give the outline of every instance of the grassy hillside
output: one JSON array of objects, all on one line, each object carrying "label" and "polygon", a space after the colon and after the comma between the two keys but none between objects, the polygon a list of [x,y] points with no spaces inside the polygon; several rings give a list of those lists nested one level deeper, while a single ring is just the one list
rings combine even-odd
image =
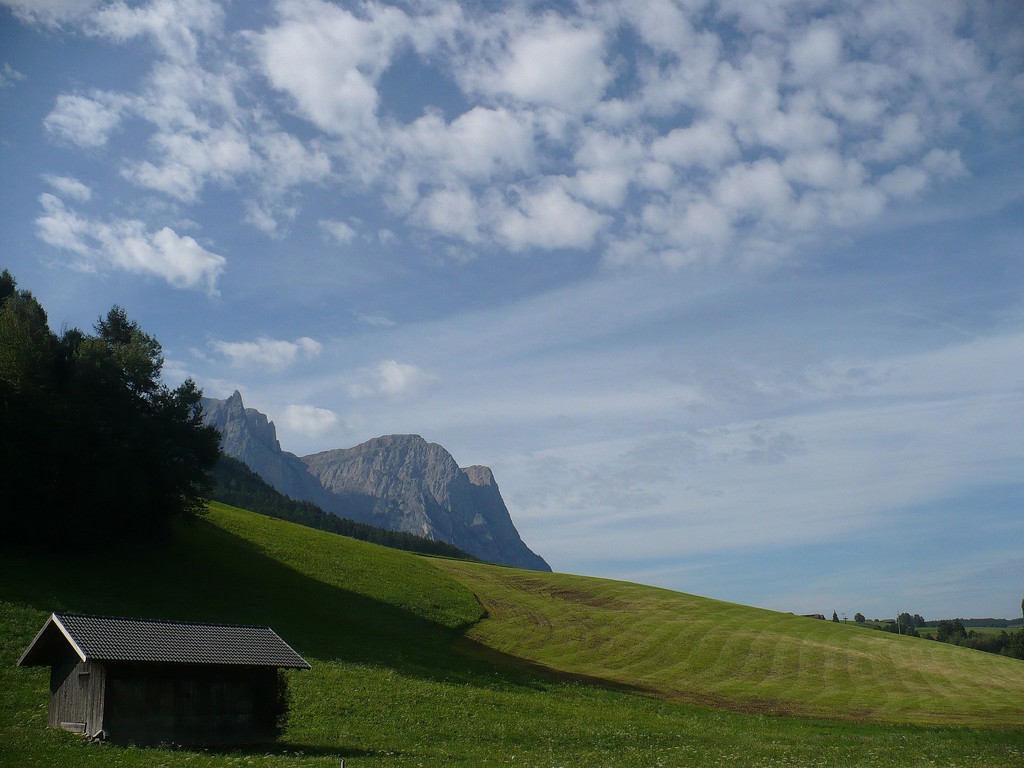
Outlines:
[{"label": "grassy hillside", "polygon": [[[1004,689],[996,686],[992,714],[979,707],[989,685],[1024,668],[1021,663],[945,647],[960,678],[976,680],[965,711],[973,728],[815,720],[713,709],[688,702],[718,699],[735,708],[764,709],[765,681],[734,666],[744,647],[763,647],[741,631],[760,622],[760,612],[633,586],[418,557],[214,504],[207,519],[180,526],[166,545],[104,558],[30,555],[0,550],[0,766],[337,766],[343,756],[347,766],[613,765],[618,766],[776,765],[817,766],[886,765],[1019,766],[1024,755],[1023,703],[1013,724]],[[81,743],[76,737],[46,728],[47,670],[14,668],[15,661],[51,611],[60,609],[109,614],[270,624],[314,664],[311,671],[290,673],[294,697],[292,718],[281,744],[273,749],[232,752],[129,748]],[[787,619],[793,628],[775,637],[795,648],[773,658],[779,674],[804,682],[778,688],[787,710],[850,716],[837,697],[812,697],[814,673],[793,672],[789,667],[820,658],[818,644],[835,645],[841,627],[819,635],[821,623]],[[732,615],[738,632],[704,635],[735,644],[694,687],[659,669],[696,674],[714,654],[678,633],[679,623],[697,624],[708,610],[715,626]],[[896,651],[876,653],[867,665],[878,680],[919,660],[921,682],[935,672],[933,657],[916,655],[898,639],[879,636]],[[951,723],[964,718],[943,710],[919,709],[907,701],[883,713],[889,718]],[[580,677],[547,674],[538,665],[505,663],[498,651],[517,654]],[[493,643],[495,649],[461,651],[466,631],[477,642]],[[928,700],[933,689],[926,686],[913,695]],[[618,681],[614,688],[584,676]],[[843,680],[822,672],[830,686]],[[891,698],[908,699],[905,687]],[[696,695],[706,685],[713,696]]]},{"label": "grassy hillside", "polygon": [[612,681],[671,698],[738,709],[822,717],[930,724],[1017,725],[1024,714],[1024,662],[947,645],[864,630],[855,626],[802,618],[639,585],[560,574],[542,576],[491,566],[447,561],[438,565],[475,591],[488,612],[488,618],[470,629],[467,637],[485,647],[515,655],[557,671]]}]

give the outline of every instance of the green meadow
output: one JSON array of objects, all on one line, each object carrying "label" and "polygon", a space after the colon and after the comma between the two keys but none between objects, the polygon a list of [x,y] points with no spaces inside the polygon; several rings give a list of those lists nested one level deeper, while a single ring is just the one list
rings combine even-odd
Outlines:
[{"label": "green meadow", "polygon": [[[1024,764],[1024,662],[940,644],[764,611],[638,585],[415,556],[214,504],[206,518],[178,525],[169,541],[152,547],[90,557],[86,530],[80,556],[0,551],[0,766],[335,766],[499,766],[1019,766]],[[48,670],[15,668],[15,661],[53,610],[189,620],[269,624],[312,663],[311,671],[289,673],[293,700],[290,722],[278,746],[261,750],[146,749],[83,743],[77,737],[45,727]]]},{"label": "green meadow", "polygon": [[635,687],[663,697],[742,710],[897,723],[1013,726],[1021,721],[1024,662],[912,638],[867,631],[854,625],[809,619],[633,584],[560,574],[538,575],[488,565],[447,562],[439,565],[472,588],[488,611],[488,618],[468,630],[468,639],[564,673],[589,676]]}]

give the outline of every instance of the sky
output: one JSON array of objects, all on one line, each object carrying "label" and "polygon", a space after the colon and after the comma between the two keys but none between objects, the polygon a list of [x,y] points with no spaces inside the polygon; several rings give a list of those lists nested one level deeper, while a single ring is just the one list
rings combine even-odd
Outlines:
[{"label": "sky", "polygon": [[300,455],[354,445],[384,433],[415,433],[446,447],[461,465],[490,465],[523,539],[558,571],[635,581],[774,610],[883,618],[904,611],[937,617],[1020,617],[1024,576],[1024,6],[1014,0],[825,2],[821,0],[660,0],[565,2],[99,0],[0,0],[0,264],[42,302],[53,329],[88,328],[115,303],[162,343],[168,384],[192,377],[211,398],[233,393],[274,420],[283,449]]}]

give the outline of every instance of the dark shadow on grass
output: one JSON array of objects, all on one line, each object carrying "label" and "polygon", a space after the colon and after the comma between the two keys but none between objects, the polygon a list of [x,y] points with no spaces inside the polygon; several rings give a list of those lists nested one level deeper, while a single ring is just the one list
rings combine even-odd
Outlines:
[{"label": "dark shadow on grass", "polygon": [[262,552],[256,545],[204,519],[181,522],[166,542],[91,554],[87,545],[76,553],[21,552],[0,547],[0,598],[45,613],[63,611],[189,621],[268,625],[308,660],[335,660],[390,668],[402,674],[437,681],[496,687],[542,688],[554,681],[572,680],[622,689],[618,685],[593,678],[565,675],[497,651],[487,652],[464,637],[466,627],[445,627],[404,609],[310,578]]},{"label": "dark shadow on grass", "polygon": [[82,552],[61,554],[4,552],[0,556],[0,599],[29,606],[46,613],[62,610],[107,615],[204,622],[268,625],[302,654],[316,659],[345,661],[388,666],[408,674],[422,674],[450,655],[457,630],[434,623],[406,610],[311,578],[261,552],[255,545],[201,518],[180,525],[166,543],[92,555],[85,546]]}]

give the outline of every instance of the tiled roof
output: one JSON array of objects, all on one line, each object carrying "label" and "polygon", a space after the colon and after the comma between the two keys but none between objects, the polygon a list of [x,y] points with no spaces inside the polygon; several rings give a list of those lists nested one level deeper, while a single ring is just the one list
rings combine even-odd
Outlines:
[{"label": "tiled roof", "polygon": [[[54,613],[22,657],[21,664],[48,663],[50,654],[45,649],[53,647],[53,637],[44,637],[58,629],[83,661],[114,662],[142,662],[255,666],[308,669],[310,665],[269,627],[188,623],[62,613]],[[32,653],[38,644],[40,652]]]}]

